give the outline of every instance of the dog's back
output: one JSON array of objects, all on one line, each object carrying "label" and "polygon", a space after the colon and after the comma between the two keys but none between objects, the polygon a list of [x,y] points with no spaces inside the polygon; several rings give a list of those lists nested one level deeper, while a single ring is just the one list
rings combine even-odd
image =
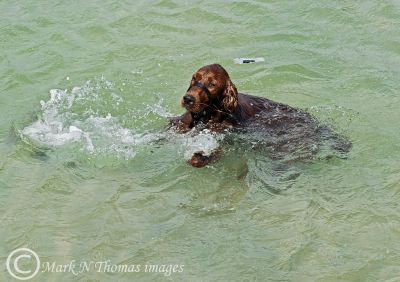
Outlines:
[{"label": "dog's back", "polygon": [[284,104],[275,102],[268,99],[239,93],[239,105],[237,109],[234,113],[236,119],[239,121],[235,128],[237,132],[246,134],[246,140],[250,140],[253,148],[258,147],[268,148],[272,157],[281,158],[289,155],[303,159],[311,158],[323,147],[329,147],[340,153],[345,153],[349,151],[351,147],[351,142],[344,137],[336,133],[329,127],[320,123],[318,120],[306,112]]}]

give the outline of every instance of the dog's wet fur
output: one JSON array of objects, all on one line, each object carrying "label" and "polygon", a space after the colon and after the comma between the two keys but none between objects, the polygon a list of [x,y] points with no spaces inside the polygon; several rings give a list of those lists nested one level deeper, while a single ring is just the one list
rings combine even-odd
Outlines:
[{"label": "dog's wet fur", "polygon": [[[215,132],[227,131],[237,133],[250,142],[244,146],[254,148],[261,147],[268,148],[269,154],[272,158],[283,158],[287,155],[295,155],[299,158],[310,158],[317,153],[322,146],[327,145],[338,152],[345,153],[351,149],[351,142],[328,127],[319,123],[316,119],[306,112],[281,103],[275,102],[265,98],[239,93],[225,69],[218,64],[212,64],[199,69],[193,76],[188,89],[182,100],[182,105],[187,111],[181,116],[171,119],[171,124],[180,132],[186,132],[198,127],[207,128]],[[205,156],[201,151],[195,153],[190,161],[191,165],[195,167],[202,167],[216,160],[222,154],[219,150],[209,156]]]}]

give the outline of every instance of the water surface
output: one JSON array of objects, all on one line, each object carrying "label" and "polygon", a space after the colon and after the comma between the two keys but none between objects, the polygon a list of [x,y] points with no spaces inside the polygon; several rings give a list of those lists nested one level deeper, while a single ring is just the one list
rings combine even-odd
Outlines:
[{"label": "water surface", "polygon": [[[135,264],[184,265],[182,273],[104,273],[92,271],[75,276],[70,273],[39,273],[32,281],[398,281],[400,276],[399,209],[400,196],[399,133],[398,129],[400,97],[400,5],[398,1],[216,1],[39,1],[28,3],[3,0],[0,4],[0,239],[0,260],[4,262],[11,251],[20,247],[28,247],[36,251],[42,260],[66,263],[72,260],[109,260],[114,264]],[[304,109],[352,141],[354,147],[347,156],[317,157],[309,161],[284,165],[244,146],[232,146],[216,164],[203,169],[194,169],[186,164],[187,157],[198,148],[214,149],[225,138],[204,132],[200,135],[179,135],[165,129],[166,118],[183,113],[178,101],[186,90],[192,73],[204,64],[221,63],[227,70],[240,92],[261,96]],[[265,57],[265,62],[237,65],[232,60],[239,57]],[[13,281],[2,262],[1,281]]]}]

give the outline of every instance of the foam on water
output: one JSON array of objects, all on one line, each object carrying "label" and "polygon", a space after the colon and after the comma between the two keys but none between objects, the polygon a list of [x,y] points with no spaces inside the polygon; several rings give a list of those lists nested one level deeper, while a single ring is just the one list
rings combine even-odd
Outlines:
[{"label": "foam on water", "polygon": [[161,133],[156,133],[145,130],[141,128],[132,129],[123,127],[120,120],[124,117],[114,117],[108,110],[112,111],[121,106],[124,101],[124,99],[113,91],[113,84],[102,78],[94,82],[89,81],[84,85],[80,87],[74,87],[71,91],[58,89],[54,89],[50,90],[50,97],[48,101],[41,101],[41,113],[39,119],[26,127],[20,131],[23,136],[42,146],[60,146],[76,142],[82,145],[81,149],[93,154],[112,153],[128,158],[134,157],[137,148],[142,145],[148,144],[163,137]]},{"label": "foam on water", "polygon": [[[194,152],[202,151],[208,155],[218,147],[219,142],[223,140],[223,135],[216,135],[207,130],[198,131],[194,130],[186,134],[178,134],[173,131],[162,130],[156,128],[149,117],[150,114],[164,120],[173,115],[162,105],[162,98],[158,103],[150,105],[138,104],[132,109],[132,105],[126,106],[123,97],[114,92],[113,84],[102,77],[100,80],[90,81],[79,87],[74,87],[70,90],[51,89],[48,101],[40,101],[41,109],[38,120],[20,130],[21,137],[40,146],[60,147],[70,144],[78,144],[81,151],[91,154],[110,154],[129,159],[135,156],[138,150],[145,146],[161,140],[171,143],[177,147],[178,154],[189,160]],[[129,123],[131,127],[122,125]]]},{"label": "foam on water", "polygon": [[206,155],[209,155],[215,150],[219,147],[220,142],[222,142],[224,138],[224,134],[218,134],[214,133],[207,129],[205,129],[199,132],[198,133],[195,129],[190,132],[177,139],[180,144],[181,148],[183,148],[184,154],[184,159],[190,159],[194,153],[201,151]]}]

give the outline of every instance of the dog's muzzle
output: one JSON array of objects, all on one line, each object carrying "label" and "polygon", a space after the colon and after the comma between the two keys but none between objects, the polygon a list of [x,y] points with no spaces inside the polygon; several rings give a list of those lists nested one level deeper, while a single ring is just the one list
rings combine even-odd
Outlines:
[{"label": "dog's muzzle", "polygon": [[[211,106],[212,97],[210,92],[208,88],[203,84],[199,82],[189,87],[189,88],[187,91],[191,90],[193,87],[197,87],[203,90],[206,94],[208,99],[208,102]],[[183,98],[183,100],[186,105],[190,105],[194,104],[195,100],[191,95],[185,95]]]}]

